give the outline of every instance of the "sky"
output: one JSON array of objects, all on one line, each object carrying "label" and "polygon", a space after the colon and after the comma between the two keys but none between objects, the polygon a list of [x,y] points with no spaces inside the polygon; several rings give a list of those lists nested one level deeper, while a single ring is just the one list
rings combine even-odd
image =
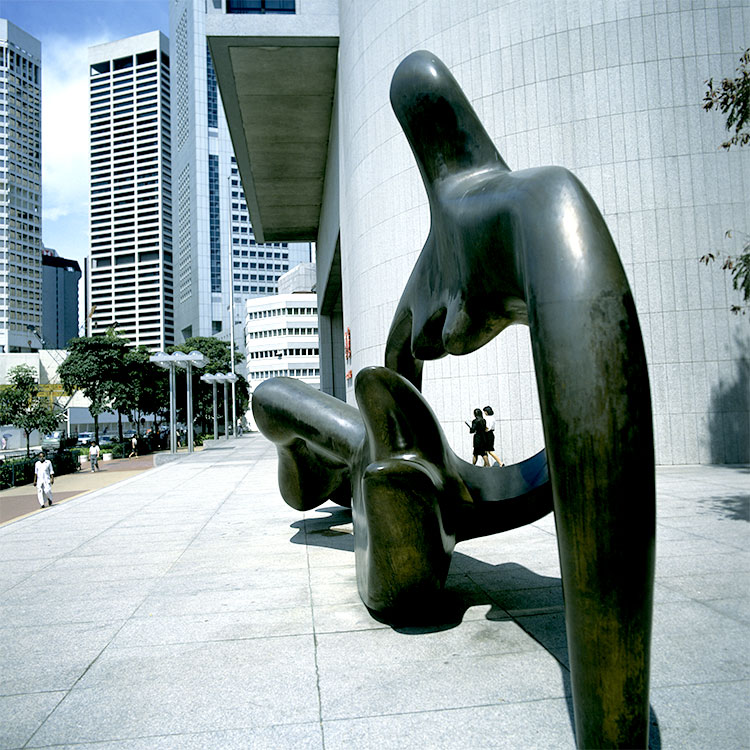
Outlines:
[{"label": "sky", "polygon": [[40,41],[42,49],[42,239],[45,246],[55,249],[63,257],[82,261],[88,254],[88,47],[155,30],[169,36],[169,0],[0,0],[0,15]]}]

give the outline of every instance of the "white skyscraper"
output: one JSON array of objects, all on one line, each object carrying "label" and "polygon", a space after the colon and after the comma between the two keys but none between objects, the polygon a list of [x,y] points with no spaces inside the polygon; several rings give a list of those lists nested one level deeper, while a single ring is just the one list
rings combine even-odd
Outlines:
[{"label": "white skyscraper", "polygon": [[[245,301],[249,298],[273,294],[278,291],[278,277],[298,263],[312,260],[310,243],[259,243],[254,236],[227,126],[205,37],[206,13],[223,12],[221,3],[202,0],[174,0],[170,5],[170,29],[173,65],[173,110],[175,197],[175,225],[177,265],[175,326],[178,343],[192,336],[218,336],[228,339],[230,283],[229,258],[232,258],[231,280],[234,296],[235,341],[242,344]],[[266,12],[284,12],[272,8]]]},{"label": "white skyscraper", "polygon": [[162,33],[156,31],[89,48],[90,82],[91,204],[90,209],[91,248],[88,299],[93,311],[88,324],[90,335],[104,334],[113,325],[135,345],[143,345],[158,351],[174,343],[174,309],[173,284],[169,42]]},{"label": "white skyscraper", "polygon": [[0,18],[0,352],[19,352],[39,348],[39,343],[32,330],[40,331],[42,319],[41,163],[41,45],[39,41],[8,21]]}]

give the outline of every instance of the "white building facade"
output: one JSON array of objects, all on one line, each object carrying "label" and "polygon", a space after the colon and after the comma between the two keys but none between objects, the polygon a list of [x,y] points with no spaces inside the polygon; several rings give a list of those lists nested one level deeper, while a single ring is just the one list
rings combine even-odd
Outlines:
[{"label": "white building facade", "polygon": [[285,293],[246,300],[245,336],[247,364],[247,380],[252,390],[268,378],[282,376],[297,378],[319,389],[320,381],[317,298],[314,293]]},{"label": "white building facade", "polygon": [[174,288],[172,221],[172,190],[169,41],[161,32],[151,32],[89,48],[90,79],[90,255],[87,300],[94,312],[87,319],[88,335],[102,335],[113,325],[135,345],[143,345],[153,350],[162,350],[174,343]]},{"label": "white building facade", "polygon": [[39,41],[5,19],[0,19],[0,352],[21,352],[39,348],[40,344],[31,329],[40,330],[42,322],[41,129],[41,45]]},{"label": "white building facade", "polygon": [[205,36],[206,13],[217,12],[216,3],[203,0],[174,0],[170,5],[170,24],[174,77],[174,105],[173,112],[177,278],[176,335],[179,343],[193,336],[217,336],[229,339],[230,283],[234,299],[235,340],[241,341],[245,299],[277,293],[278,277],[299,262],[310,261],[312,251],[310,242],[260,242],[254,234]]},{"label": "white building facade", "polygon": [[[513,170],[556,164],[567,168],[582,180],[603,213],[619,251],[634,294],[648,361],[653,405],[656,457],[658,464],[750,462],[750,327],[728,309],[738,299],[727,273],[698,261],[705,252],[737,253],[750,224],[750,148],[722,151],[718,145],[726,139],[722,115],[701,109],[707,78],[731,77],[750,38],[750,7],[745,0],[663,4],[513,0],[394,2],[385,0],[307,0],[296,3],[296,13],[287,17],[210,15],[207,31],[254,226],[265,236],[283,240],[298,217],[274,214],[266,205],[281,183],[263,184],[254,173],[275,142],[247,114],[264,99],[248,82],[259,69],[269,72],[268,90],[276,91],[280,122],[298,122],[297,133],[284,132],[286,139],[314,150],[310,134],[317,131],[325,152],[317,165],[319,185],[305,203],[321,205],[316,221],[308,221],[309,238],[316,241],[321,340],[322,389],[354,401],[349,378],[341,389],[341,374],[384,363],[384,346],[397,302],[431,226],[427,199],[414,158],[390,106],[389,87],[395,68],[412,50],[427,49],[445,61],[504,158]],[[514,325],[477,353],[426,363],[423,390],[456,452],[467,457],[472,449],[464,423],[475,407],[494,406],[498,452],[507,463],[535,454],[544,445],[528,330]],[[327,117],[310,123],[312,93],[328,103]],[[306,59],[304,109],[291,71]],[[342,331],[349,331],[350,360],[346,360]]]}]

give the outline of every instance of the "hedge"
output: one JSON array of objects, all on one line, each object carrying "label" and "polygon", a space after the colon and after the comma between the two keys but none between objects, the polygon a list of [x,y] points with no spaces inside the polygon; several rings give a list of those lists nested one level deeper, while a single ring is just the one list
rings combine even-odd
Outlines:
[{"label": "hedge", "polygon": [[[11,487],[34,483],[34,466],[37,457],[26,457],[18,459],[8,459],[0,464],[0,489],[6,489]],[[79,468],[79,462],[76,455],[71,450],[62,450],[49,454],[55,474],[60,475],[77,472]]]}]

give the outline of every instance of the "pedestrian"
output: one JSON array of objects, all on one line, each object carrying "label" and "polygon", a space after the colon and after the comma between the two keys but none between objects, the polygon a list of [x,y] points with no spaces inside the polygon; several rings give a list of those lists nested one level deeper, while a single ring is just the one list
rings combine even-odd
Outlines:
[{"label": "pedestrian", "polygon": [[137,436],[133,435],[131,442],[131,451],[128,457],[129,459],[133,457],[138,457],[138,443]]},{"label": "pedestrian", "polygon": [[7,441],[5,437],[3,435],[2,439],[2,443],[1,447],[3,451],[6,449],[7,445]]},{"label": "pedestrian", "polygon": [[98,461],[100,453],[100,450],[96,440],[92,440],[89,449],[89,455],[91,467],[91,472],[99,471],[98,465]]},{"label": "pedestrian", "polygon": [[488,405],[483,408],[484,416],[487,430],[485,435],[486,439],[486,445],[487,453],[496,461],[498,466],[504,466],[503,462],[498,457],[494,451],[495,449],[495,434],[494,430],[495,426],[495,421],[494,412],[491,406]]},{"label": "pedestrian", "polygon": [[242,424],[242,419],[238,417],[237,424],[237,436],[242,436],[243,431]]},{"label": "pedestrian", "polygon": [[38,500],[41,507],[52,506],[52,492],[51,487],[54,482],[54,469],[50,460],[46,458],[45,452],[43,450],[39,452],[37,461],[34,468],[34,483],[36,487]]},{"label": "pedestrian", "polygon": [[486,445],[486,422],[482,415],[482,410],[478,408],[474,408],[474,418],[471,424],[466,423],[473,435],[473,459],[472,463],[476,465],[478,456],[483,458],[484,466],[489,467],[489,460],[487,456]]}]

